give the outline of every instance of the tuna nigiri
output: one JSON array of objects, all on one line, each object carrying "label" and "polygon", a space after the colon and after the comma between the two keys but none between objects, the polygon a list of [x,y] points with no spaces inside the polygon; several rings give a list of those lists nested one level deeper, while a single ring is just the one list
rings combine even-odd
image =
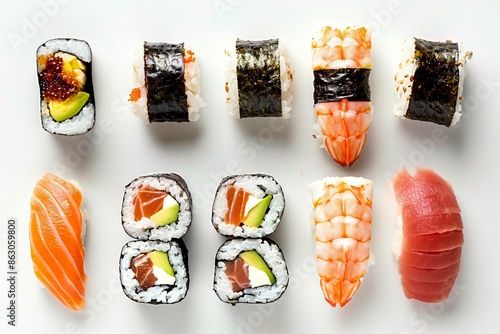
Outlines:
[{"label": "tuna nigiri", "polygon": [[350,166],[358,159],[366,140],[366,133],[370,126],[372,111],[369,82],[369,77],[372,65],[371,56],[371,31],[365,27],[348,27],[344,29],[334,28],[330,26],[322,26],[312,42],[312,63],[314,78],[314,109],[317,120],[315,127],[317,133],[316,137],[321,140],[322,144],[336,162],[343,166]]},{"label": "tuna nigiri", "polygon": [[409,299],[413,298],[425,302],[440,302],[446,300],[453,286],[459,272],[462,246],[464,242],[461,212],[451,185],[433,171],[428,169],[418,169],[413,177],[405,169],[396,174],[393,180],[393,186],[397,201],[401,209],[401,217],[398,221],[398,229],[396,234],[394,252],[399,262],[399,271],[402,277],[401,281],[405,295]]},{"label": "tuna nigiri", "polygon": [[329,177],[312,183],[310,187],[314,208],[314,215],[313,219],[316,244],[317,267],[320,278],[320,283],[325,299],[333,306],[339,305],[344,306],[353,296],[358,289],[372,259],[370,248],[372,216],[372,202],[373,186],[372,181],[358,177]]},{"label": "tuna nigiri", "polygon": [[63,304],[73,310],[81,310],[85,304],[85,289],[87,277],[84,271],[84,260],[85,252],[83,246],[84,222],[81,210],[82,194],[79,188],[74,184],[48,172],[37,183],[34,189],[31,201],[31,214],[29,231],[31,254],[35,275],[46,288]]}]

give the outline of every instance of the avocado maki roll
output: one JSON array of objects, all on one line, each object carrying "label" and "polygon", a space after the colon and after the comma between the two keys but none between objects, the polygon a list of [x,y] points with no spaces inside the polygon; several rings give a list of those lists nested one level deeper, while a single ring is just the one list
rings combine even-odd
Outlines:
[{"label": "avocado maki roll", "polygon": [[395,76],[396,100],[394,114],[398,117],[421,121],[431,122],[449,127],[457,123],[461,116],[461,104],[464,79],[466,74],[465,67],[468,58],[473,54],[469,51],[465,51],[461,43],[449,41],[440,42],[414,38],[405,38],[403,45],[403,51],[402,60]]},{"label": "avocado maki roll", "polygon": [[225,68],[225,82],[226,102],[229,114],[236,118],[271,117],[278,117],[289,118],[292,104],[293,73],[285,47],[278,39],[255,41],[237,39],[231,47],[225,50],[226,59]]},{"label": "avocado maki roll", "polygon": [[92,129],[95,123],[95,107],[92,76],[92,54],[90,46],[86,41],[67,38],[59,38],[49,40],[39,46],[36,53],[37,61],[37,70],[40,93],[40,108],[42,128],[51,134],[66,135],[76,135],[83,134]]},{"label": "avocado maki roll", "polygon": [[269,303],[277,300],[283,294],[287,287],[289,279],[288,271],[284,257],[278,246],[272,241],[268,239],[243,239],[237,238],[226,241],[218,250],[216,254],[215,265],[213,290],[221,301],[235,305],[237,303],[247,303],[251,304],[262,303]]},{"label": "avocado maki roll", "polygon": [[219,185],[216,192],[213,205],[212,224],[219,234],[229,237],[239,237],[258,238],[266,236],[274,232],[277,228],[281,220],[285,205],[285,198],[281,187],[272,176],[264,174],[242,174],[229,176],[223,179]]},{"label": "avocado maki roll", "polygon": [[177,44],[145,42],[137,49],[133,63],[134,77],[133,88],[130,94],[129,100],[133,113],[145,120],[152,122],[190,122],[199,120],[199,110],[206,105],[201,97],[200,74],[198,61],[192,48],[182,43]]},{"label": "avocado maki roll", "polygon": [[187,233],[191,223],[192,215],[192,201],[190,193],[185,180],[180,176],[176,174],[159,173],[139,177],[130,182],[125,188],[122,205],[122,225],[126,233],[133,238],[144,240],[157,240],[168,241],[175,238],[180,238]]},{"label": "avocado maki roll", "polygon": [[189,287],[189,275],[187,250],[182,240],[172,240],[168,242],[154,241],[131,241],[124,245],[121,252],[120,265],[120,279],[123,291],[128,298],[139,303],[160,304],[171,304],[176,303],[185,298]]}]

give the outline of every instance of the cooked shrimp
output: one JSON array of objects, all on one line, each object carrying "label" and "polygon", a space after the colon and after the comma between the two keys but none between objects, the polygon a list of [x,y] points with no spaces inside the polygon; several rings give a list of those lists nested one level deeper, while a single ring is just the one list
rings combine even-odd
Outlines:
[{"label": "cooked shrimp", "polygon": [[359,287],[370,263],[371,255],[370,249],[372,214],[371,215],[373,186],[372,181],[358,177],[330,177],[313,183],[310,188],[312,193],[314,209],[314,215],[313,219],[316,243],[316,249],[317,267],[320,278],[320,283],[325,299],[333,306],[339,305],[343,306],[350,300]]},{"label": "cooked shrimp", "polygon": [[364,27],[347,27],[345,30],[335,29],[330,26],[323,26],[320,31],[320,35],[312,41],[312,60],[313,70],[344,68],[371,68],[371,31]]},{"label": "cooked shrimp", "polygon": [[366,132],[368,131],[371,120],[371,102],[356,102],[343,99],[339,102],[332,102],[316,103],[315,110],[317,121],[325,147],[334,160],[343,166],[349,166],[353,164],[359,156],[366,140]]},{"label": "cooked shrimp", "polygon": [[[316,130],[321,130],[321,135],[316,136],[321,140],[333,159],[343,166],[351,166],[360,155],[364,145],[372,114],[368,81],[369,72],[361,80],[353,74],[362,72],[366,74],[371,68],[371,31],[364,27],[348,27],[344,30],[332,28],[331,26],[325,26],[320,29],[318,34],[312,43],[312,63],[313,71],[332,72],[341,69],[346,69],[346,77],[350,78],[345,82],[333,81],[315,81],[315,92],[330,91],[342,91],[340,95],[330,94],[322,99],[315,97],[315,110],[318,125]],[[349,85],[347,90],[351,95],[343,95],[344,89],[341,85],[345,85]]]}]

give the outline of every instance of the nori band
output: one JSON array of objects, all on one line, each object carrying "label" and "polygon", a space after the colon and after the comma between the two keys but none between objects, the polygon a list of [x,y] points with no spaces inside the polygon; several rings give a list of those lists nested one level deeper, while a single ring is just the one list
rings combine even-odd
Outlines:
[{"label": "nori band", "polygon": [[370,90],[369,81],[370,69],[362,68],[342,68],[340,69],[326,69],[314,71],[314,103],[327,102],[336,102],[345,99],[352,101],[370,101]]},{"label": "nori band", "polygon": [[159,43],[152,43],[144,42],[144,59],[145,81],[147,93],[147,101],[149,122],[188,122],[187,96],[185,90],[184,67],[184,43],[177,44]]},{"label": "nori band", "polygon": [[281,98],[280,59],[278,44],[279,45],[278,39],[274,39],[259,41],[246,41],[238,39],[236,43],[237,69],[236,67],[239,97],[240,118],[259,117],[282,117]]},{"label": "nori band", "polygon": [[450,127],[456,108],[459,84],[459,71],[457,63],[459,59],[458,43],[436,42],[428,41],[415,38],[415,58],[417,62],[417,67],[414,75],[412,91],[408,109],[405,116],[407,118],[416,120],[432,122]]}]

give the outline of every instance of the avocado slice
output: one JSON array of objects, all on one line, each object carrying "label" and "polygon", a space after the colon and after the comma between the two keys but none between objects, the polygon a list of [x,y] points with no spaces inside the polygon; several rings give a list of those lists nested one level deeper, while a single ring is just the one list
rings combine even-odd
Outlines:
[{"label": "avocado slice", "polygon": [[179,204],[174,198],[169,195],[164,200],[163,209],[154,214],[149,218],[159,226],[164,226],[177,221],[180,208]]},{"label": "avocado slice", "polygon": [[162,269],[166,273],[171,276],[175,276],[174,271],[169,261],[168,255],[166,252],[160,251],[156,250],[158,251],[153,251],[149,253],[148,254],[149,259],[150,259],[154,266],[156,266]]},{"label": "avocado slice", "polygon": [[49,108],[50,114],[57,122],[61,122],[74,116],[81,110],[88,100],[90,96],[87,92],[79,92],[62,101],[53,100],[49,102]]},{"label": "avocado slice", "polygon": [[267,195],[267,196],[263,198],[260,202],[251,209],[249,210],[248,214],[244,219],[242,223],[250,227],[259,227],[262,223],[266,212],[272,199],[272,195]]},{"label": "avocado slice", "polygon": [[251,251],[246,251],[239,254],[239,258],[240,257],[246,262],[250,265],[261,271],[263,271],[268,277],[272,286],[276,281],[275,277],[266,263],[257,251],[253,250],[249,250]]}]

